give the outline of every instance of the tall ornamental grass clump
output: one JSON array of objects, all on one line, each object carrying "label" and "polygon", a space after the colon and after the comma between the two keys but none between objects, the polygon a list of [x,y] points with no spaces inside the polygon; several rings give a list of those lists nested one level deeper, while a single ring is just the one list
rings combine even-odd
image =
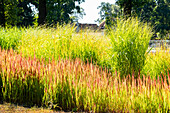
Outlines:
[{"label": "tall ornamental grass clump", "polygon": [[68,51],[70,47],[70,43],[72,39],[72,35],[74,31],[74,27],[72,27],[69,25],[63,26],[59,26],[59,25],[55,28],[45,28],[41,27],[35,28],[29,28],[25,29],[23,33],[22,32],[22,37],[20,45],[18,48],[18,51],[23,53],[22,54],[25,56],[29,56],[29,55],[33,57],[34,55],[38,58],[40,59],[42,57],[46,59],[47,60],[53,56],[54,58],[58,59],[59,55],[60,56],[63,58],[69,57],[68,56]]},{"label": "tall ornamental grass clump", "polygon": [[22,33],[22,29],[16,28],[18,27],[8,28],[4,28],[0,27],[0,47],[3,49],[9,49],[11,48],[16,49],[19,45],[19,41],[20,43]]},{"label": "tall ornamental grass clump", "polygon": [[167,51],[165,54],[161,52],[154,54],[150,53],[148,56],[145,50],[148,45],[145,41],[147,42],[150,35],[150,28],[145,24],[141,22],[137,21],[137,19],[130,19],[125,21],[121,20],[117,20],[117,25],[110,31],[110,35],[106,35],[102,36],[99,33],[88,31],[76,33],[74,27],[69,25],[58,26],[55,28],[46,28],[42,27],[32,28],[0,28],[0,46],[4,49],[8,49],[12,48],[19,53],[22,53],[22,55],[34,58],[34,55],[38,59],[45,58],[46,62],[52,59],[59,60],[59,58],[64,59],[68,58],[73,59],[80,58],[82,61],[87,63],[87,60],[92,61],[92,63],[108,69],[112,69],[113,74],[115,70],[118,70],[121,76],[131,74],[134,72],[135,75],[138,75],[139,68],[142,74],[148,75],[154,77],[163,73],[167,73],[168,68],[170,60],[169,59],[169,54]]},{"label": "tall ornamental grass clump", "polygon": [[118,75],[113,77],[107,70],[103,70],[97,66],[95,66],[91,63],[87,62],[86,64],[78,59],[74,60],[67,59],[63,60],[61,59],[57,61],[53,60],[46,64],[45,65],[44,59],[39,60],[35,58],[27,58],[23,57],[12,50],[8,51],[2,50],[0,48],[0,77],[2,78],[0,84],[0,93],[2,93],[2,100],[5,101],[25,104],[30,105],[40,105],[56,109],[57,110],[72,111],[76,111],[109,112],[156,112],[165,113],[170,111],[170,101],[169,97],[170,93],[170,76],[168,72],[166,77],[158,77],[158,80],[149,78],[151,77],[136,78],[128,76],[122,80]]},{"label": "tall ornamental grass clump", "polygon": [[146,64],[143,69],[142,72],[143,74],[151,76],[152,78],[156,78],[161,75],[161,76],[166,75],[168,74],[166,73],[170,73],[170,49],[156,49],[156,52],[154,53],[151,52],[147,57]]},{"label": "tall ornamental grass clump", "polygon": [[99,35],[100,34],[95,32],[89,31],[82,31],[78,33],[75,32],[75,27],[71,25],[67,24],[69,25],[58,25],[53,28],[38,27],[36,28],[28,27],[30,28],[19,28],[15,27],[11,28],[0,28],[0,44],[1,48],[5,49],[9,49],[12,48],[17,51],[21,53],[22,53],[23,56],[29,56],[34,57],[34,55],[39,59],[41,59],[41,57],[45,58],[46,60],[47,61],[53,57],[56,61],[60,58],[58,57],[64,58],[62,59],[69,58],[74,59],[79,58],[86,62],[91,59],[94,64],[98,64],[103,67],[110,67],[110,63],[109,65],[107,50],[108,51],[107,47],[109,47],[108,40],[106,37]]},{"label": "tall ornamental grass clump", "polygon": [[149,40],[151,39],[152,33],[152,29],[147,25],[149,24],[140,21],[136,18],[130,18],[126,20],[124,19],[117,19],[116,23],[115,23],[114,27],[111,28],[109,32],[109,37],[111,41],[111,49],[110,53],[111,59],[113,63],[113,69],[119,71],[121,77],[125,76],[129,74],[137,76],[139,71],[144,67],[147,54],[147,50],[149,45]]},{"label": "tall ornamental grass clump", "polygon": [[38,58],[40,59],[42,57],[46,59],[46,61],[47,61],[53,57],[55,60],[58,60],[60,56],[62,59],[69,58],[74,59],[79,58],[86,62],[88,58],[88,60],[92,59],[94,64],[97,62],[99,64],[105,66],[103,62],[106,62],[107,55],[106,51],[107,39],[103,39],[105,38],[101,36],[97,36],[93,35],[96,33],[90,33],[86,32],[76,33],[75,30],[74,26],[66,25],[64,26],[58,26],[55,28],[31,28],[25,29],[25,30],[22,34],[22,39],[20,44],[18,48],[18,51],[22,53],[24,56],[28,56],[28,55],[33,57],[34,55]]},{"label": "tall ornamental grass clump", "polygon": [[44,93],[44,87],[42,83],[42,81],[40,81],[40,75],[38,76],[35,70],[36,64],[36,59],[27,59],[23,58],[21,54],[18,54],[11,49],[9,51],[1,50],[0,48],[0,96],[1,102],[3,101],[17,103],[21,103],[21,104],[33,106],[34,105],[40,106],[41,105],[41,101],[43,97]]}]

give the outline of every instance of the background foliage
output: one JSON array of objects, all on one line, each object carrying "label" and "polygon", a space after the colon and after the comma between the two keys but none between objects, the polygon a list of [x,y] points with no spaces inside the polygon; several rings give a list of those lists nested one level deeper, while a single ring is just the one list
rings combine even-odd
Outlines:
[{"label": "background foliage", "polygon": [[100,18],[96,21],[102,22],[103,20],[107,20],[106,21],[107,26],[111,26],[111,24],[115,22],[114,19],[116,17],[120,17],[122,16],[127,18],[133,16],[140,18],[141,20],[142,21],[150,23],[153,27],[155,36],[151,38],[155,38],[155,37],[163,39],[164,38],[170,33],[170,2],[167,0],[117,0],[115,5],[108,3],[103,2],[98,8],[100,9],[99,15],[100,13]]},{"label": "background foliage", "polygon": [[[82,9],[79,4],[85,1],[83,0],[0,0],[0,25],[4,26],[25,26],[25,27],[34,25],[35,23],[35,21],[39,23],[39,25],[44,24],[54,24],[61,23],[59,24],[67,23],[73,21],[73,13],[84,14]],[[36,19],[37,17],[37,12],[38,14],[38,19]]]}]

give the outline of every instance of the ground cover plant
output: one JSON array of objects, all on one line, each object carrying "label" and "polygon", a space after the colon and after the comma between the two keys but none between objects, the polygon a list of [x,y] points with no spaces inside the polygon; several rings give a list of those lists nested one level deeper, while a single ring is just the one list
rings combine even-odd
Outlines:
[{"label": "ground cover plant", "polygon": [[56,61],[55,60],[49,61],[49,63],[45,65],[44,60],[39,60],[35,58],[26,58],[12,50],[8,51],[4,50],[0,50],[0,69],[1,80],[0,84],[2,93],[1,98],[5,101],[17,103],[23,103],[27,105],[39,105],[67,111],[82,111],[105,112],[169,112],[170,108],[170,101],[169,97],[170,93],[170,77],[169,73],[167,74],[168,78],[164,77],[164,78],[153,79],[152,78],[144,76],[141,80],[140,76],[136,79],[132,75],[132,79],[130,76],[123,79],[120,79],[119,75],[113,77],[110,73],[108,73],[107,69],[103,70],[97,66],[93,65],[94,64],[88,62],[85,64],[79,59],[74,60],[68,59]]}]

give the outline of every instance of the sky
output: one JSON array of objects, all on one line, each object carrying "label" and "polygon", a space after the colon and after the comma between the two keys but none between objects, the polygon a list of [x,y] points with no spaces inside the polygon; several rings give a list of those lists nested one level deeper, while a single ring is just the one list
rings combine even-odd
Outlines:
[{"label": "sky", "polygon": [[101,5],[101,2],[108,2],[112,4],[115,4],[115,0],[85,0],[85,2],[83,2],[80,6],[85,9],[84,10],[86,14],[86,15],[83,16],[83,19],[79,19],[79,23],[94,23],[98,24],[98,23],[94,21],[96,20],[100,17],[98,13],[100,12],[100,10],[96,8]]}]

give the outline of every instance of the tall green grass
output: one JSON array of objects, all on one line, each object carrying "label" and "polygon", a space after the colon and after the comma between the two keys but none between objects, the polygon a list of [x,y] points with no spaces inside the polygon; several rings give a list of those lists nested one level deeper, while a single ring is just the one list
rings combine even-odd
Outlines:
[{"label": "tall green grass", "polygon": [[110,57],[112,60],[113,68],[114,66],[115,70],[118,70],[121,76],[122,77],[128,75],[128,74],[137,76],[140,71],[144,67],[146,58],[147,56],[147,51],[149,44],[149,40],[151,39],[152,35],[152,30],[147,23],[144,23],[140,21],[136,18],[130,18],[126,20],[124,19],[117,19],[117,20],[113,28],[110,29],[109,33],[109,37],[111,41]]},{"label": "tall green grass", "polygon": [[170,67],[169,69],[170,63],[170,49],[156,49],[156,52],[154,53],[151,52],[147,57],[146,61],[146,65],[144,67],[142,71],[143,74],[151,76],[152,78],[156,78],[161,75],[161,76],[166,75],[168,74],[166,73],[170,73]]},{"label": "tall green grass", "polygon": [[[117,24],[115,26],[108,35],[103,36],[98,33],[89,31],[85,31],[78,33],[75,32],[75,28],[70,25],[57,26],[56,28],[45,28],[41,27],[33,28],[0,28],[0,44],[1,48],[8,49],[12,48],[24,56],[31,56],[33,59],[34,55],[39,59],[44,58],[47,62],[53,58],[56,60],[69,58],[72,59],[80,58],[83,62],[92,61],[93,64],[97,64],[104,68],[110,69],[114,73],[116,69],[120,73],[122,77],[129,74],[137,76],[140,69],[140,74],[150,75],[150,76],[154,77],[158,75],[168,69],[165,65],[169,65],[170,61],[158,54],[154,57],[148,57],[146,50],[148,49],[149,38],[152,34],[151,29],[147,24],[139,21],[135,18],[126,20],[117,20]],[[160,62],[158,62],[161,58],[165,63],[160,64]]]},{"label": "tall green grass", "polygon": [[9,49],[11,48],[16,49],[19,45],[20,40],[21,42],[22,29],[18,29],[17,27],[9,28],[4,28],[0,27],[0,47],[3,49]]},{"label": "tall green grass", "polygon": [[103,70],[97,66],[95,66],[91,63],[87,62],[86,64],[78,59],[74,60],[68,59],[63,60],[61,59],[57,61],[53,60],[46,64],[44,59],[38,60],[35,56],[33,59],[29,57],[29,58],[22,57],[22,55],[17,53],[12,50],[8,51],[2,50],[0,48],[0,75],[1,79],[0,90],[2,93],[2,97],[3,101],[5,101],[25,104],[28,105],[40,105],[57,109],[55,110],[74,111],[78,111],[107,112],[169,112],[170,108],[170,101],[169,97],[170,93],[169,89],[170,83],[170,76],[168,72],[168,78],[164,77],[159,78],[156,80],[149,77],[143,76],[143,80],[139,77],[135,79],[134,76],[121,79],[118,75],[113,77],[107,70]]},{"label": "tall green grass", "polygon": [[80,58],[86,62],[88,58],[88,60],[92,59],[93,63],[97,63],[96,62],[104,67],[107,66],[103,63],[106,63],[106,59],[105,59],[107,56],[106,52],[107,48],[106,47],[107,43],[107,39],[99,35],[95,36],[93,32],[91,33],[86,32],[76,33],[75,30],[74,26],[69,25],[65,25],[61,26],[56,26],[56,28],[46,28],[42,27],[34,28],[15,28],[17,27],[11,28],[1,28],[0,31],[0,44],[1,48],[8,49],[12,48],[19,52],[21,52],[25,56],[29,56],[33,57],[34,55],[38,58],[40,59],[42,57],[46,59],[46,61],[53,58],[58,61],[59,57],[60,57],[64,59],[67,58],[73,58],[71,59]]}]

